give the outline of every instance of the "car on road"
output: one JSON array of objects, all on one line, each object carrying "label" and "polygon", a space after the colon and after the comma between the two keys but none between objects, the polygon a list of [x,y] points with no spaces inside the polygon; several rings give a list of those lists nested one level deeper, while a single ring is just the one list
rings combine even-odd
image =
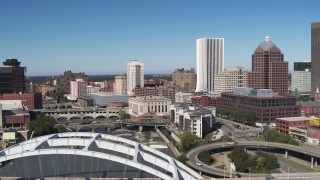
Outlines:
[{"label": "car on road", "polygon": [[200,162],[196,162],[196,165],[201,166],[202,166],[204,165]]}]

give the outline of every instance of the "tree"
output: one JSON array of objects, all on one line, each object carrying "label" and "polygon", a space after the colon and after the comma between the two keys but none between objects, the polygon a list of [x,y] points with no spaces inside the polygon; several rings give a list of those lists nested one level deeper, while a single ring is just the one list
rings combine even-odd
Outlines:
[{"label": "tree", "polygon": [[131,116],[122,109],[119,110],[119,115],[120,119],[124,120],[125,119],[129,119],[130,117]]},{"label": "tree", "polygon": [[181,162],[185,164],[188,159],[185,153],[180,154],[182,155],[177,156],[177,158],[176,159]]},{"label": "tree", "polygon": [[208,165],[211,165],[214,161],[214,160],[211,156],[210,152],[208,151],[204,151],[200,153],[199,152],[198,158],[200,161]]},{"label": "tree", "polygon": [[54,128],[56,121],[53,117],[44,115],[45,114],[41,113],[37,115],[36,120],[29,123],[27,127],[31,132],[34,131],[33,137],[34,136],[40,136],[55,133],[57,132],[57,129]]},{"label": "tree", "polygon": [[55,128],[57,133],[60,133],[67,132],[67,130],[64,125],[60,124],[57,125],[53,128]]},{"label": "tree", "polygon": [[183,132],[181,136],[180,147],[181,151],[183,152],[187,152],[189,150],[198,146],[200,142],[200,138],[199,137],[195,135],[190,132],[186,132],[188,131],[184,132]]},{"label": "tree", "polygon": [[234,163],[236,167],[236,170],[240,172],[245,172],[247,169],[248,165],[248,161],[246,161],[250,156],[244,149],[244,147],[240,146],[235,146],[235,147],[228,156]]}]

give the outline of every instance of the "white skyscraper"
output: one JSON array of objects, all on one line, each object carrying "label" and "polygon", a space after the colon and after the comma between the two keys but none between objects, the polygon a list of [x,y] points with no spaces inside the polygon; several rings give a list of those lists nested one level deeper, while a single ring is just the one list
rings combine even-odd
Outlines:
[{"label": "white skyscraper", "polygon": [[197,39],[197,81],[196,92],[209,92],[214,91],[214,75],[219,73],[223,71],[224,67],[224,38],[203,38],[201,39]]},{"label": "white skyscraper", "polygon": [[130,96],[134,94],[132,93],[135,87],[144,87],[144,64],[139,62],[139,60],[132,60],[131,62],[127,64],[127,87],[128,95]]}]

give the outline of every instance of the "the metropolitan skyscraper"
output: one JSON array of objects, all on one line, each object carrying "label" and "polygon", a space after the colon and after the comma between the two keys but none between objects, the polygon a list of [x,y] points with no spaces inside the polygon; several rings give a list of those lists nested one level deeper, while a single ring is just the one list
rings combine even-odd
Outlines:
[{"label": "the metropolitan skyscraper", "polygon": [[196,92],[209,92],[214,91],[214,75],[219,73],[223,71],[224,67],[224,38],[203,38],[201,39],[197,39],[197,79]]},{"label": "the metropolitan skyscraper", "polygon": [[311,24],[311,91],[314,93],[319,86],[320,89],[320,22],[316,22]]}]

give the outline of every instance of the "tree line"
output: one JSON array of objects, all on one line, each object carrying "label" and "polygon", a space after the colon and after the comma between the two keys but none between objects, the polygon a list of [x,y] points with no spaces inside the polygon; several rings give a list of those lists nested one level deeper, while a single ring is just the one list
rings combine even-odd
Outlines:
[{"label": "tree line", "polygon": [[248,125],[255,125],[256,120],[256,116],[254,112],[250,111],[233,111],[225,109],[219,108],[217,108],[216,111],[217,116],[223,118],[229,119],[233,121]]},{"label": "tree line", "polygon": [[282,133],[277,131],[276,129],[268,127],[265,127],[263,130],[263,135],[266,141],[270,142],[287,143],[285,144],[299,145],[299,142],[295,140],[288,134]]}]

